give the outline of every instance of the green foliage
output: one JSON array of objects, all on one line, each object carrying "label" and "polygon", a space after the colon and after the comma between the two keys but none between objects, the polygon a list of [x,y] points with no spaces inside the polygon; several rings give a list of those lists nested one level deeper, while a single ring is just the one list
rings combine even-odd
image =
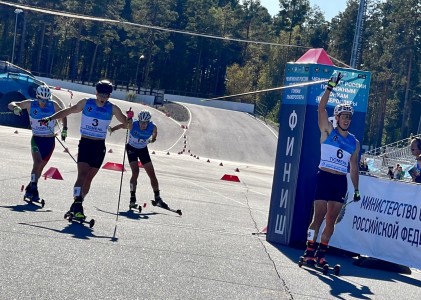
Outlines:
[{"label": "green foliage", "polygon": [[[162,89],[169,93],[179,93],[190,96],[209,97],[239,94],[282,86],[284,81],[285,63],[296,60],[309,48],[324,48],[339,66],[349,64],[360,0],[348,0],[346,9],[331,20],[326,20],[318,6],[310,7],[309,0],[279,0],[279,12],[271,17],[260,1],[252,0],[115,0],[96,1],[92,0],[65,0],[61,1],[43,0],[13,0],[9,2],[111,20],[107,22],[78,19],[32,11],[26,11],[18,16],[14,63],[32,71],[37,75],[76,80],[91,84],[101,78],[107,78],[119,85]],[[421,28],[419,0],[370,0],[366,14],[361,49],[360,68],[372,72],[371,88],[363,143],[376,147],[382,144],[415,133],[418,129],[421,110]],[[232,98],[232,101],[241,101],[255,104],[255,110],[265,118],[276,122],[281,104],[281,93],[277,91]],[[0,57],[7,60],[12,52],[15,21],[14,7],[0,5]],[[209,35],[207,37],[171,32],[155,28],[164,28],[183,32]],[[262,41],[271,44],[245,43],[240,40]],[[209,38],[212,36],[231,38],[238,41]],[[132,24],[123,24],[117,21],[128,21]]]}]

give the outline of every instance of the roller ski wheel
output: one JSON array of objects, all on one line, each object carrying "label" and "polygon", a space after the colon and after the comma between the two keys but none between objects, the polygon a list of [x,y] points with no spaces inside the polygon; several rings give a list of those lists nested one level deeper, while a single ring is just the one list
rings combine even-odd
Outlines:
[{"label": "roller ski wheel", "polygon": [[68,212],[64,215],[64,219],[66,219],[70,222],[68,223],[74,223],[85,224],[89,224],[89,227],[92,228],[93,228],[95,224],[95,220],[93,219],[89,220],[91,221],[86,221],[86,217],[82,218],[76,218],[72,212]]},{"label": "roller ski wheel", "polygon": [[341,267],[339,264],[337,264],[333,267],[333,271],[336,276],[339,276],[340,275],[340,271]]},{"label": "roller ski wheel", "polygon": [[309,259],[307,260],[303,257],[305,256],[300,256],[299,260],[298,265],[300,268],[304,266],[307,267],[317,270],[323,273],[323,275],[327,275],[329,271],[330,268],[328,264],[324,264],[323,266],[318,265],[315,259]]},{"label": "roller ski wheel", "polygon": [[158,204],[155,200],[151,200],[151,203],[152,205],[160,208],[163,209],[176,213],[180,216],[182,216],[182,211],[180,209],[176,210],[169,207],[168,206],[164,207]]},{"label": "roller ski wheel", "polygon": [[30,197],[24,197],[23,200],[28,203],[31,204],[40,204],[38,205],[42,208],[44,208],[45,204],[45,200],[43,199],[36,199],[38,200],[33,199]]}]

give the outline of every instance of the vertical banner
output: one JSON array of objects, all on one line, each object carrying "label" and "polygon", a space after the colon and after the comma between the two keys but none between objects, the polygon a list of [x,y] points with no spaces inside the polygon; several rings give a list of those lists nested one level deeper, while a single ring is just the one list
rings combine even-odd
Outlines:
[{"label": "vertical banner", "polygon": [[[304,129],[307,97],[307,87],[299,87],[284,90],[279,118],[279,131],[272,192],[269,217],[267,231],[267,240],[270,241],[283,244],[288,244],[291,237],[291,232],[292,220],[294,209],[298,175],[299,170],[296,166],[300,164],[301,150]],[[286,75],[285,85],[308,82],[309,74],[309,67],[305,65],[288,65]]]},{"label": "vertical banner", "polygon": [[315,64],[289,63],[286,68],[286,74],[285,85],[325,80],[326,82],[287,89],[282,93],[282,101],[279,118],[279,132],[271,199],[267,231],[267,240],[271,242],[292,245],[305,242],[307,229],[310,222],[315,186],[315,179],[320,158],[320,131],[318,125],[318,119],[317,108],[326,87],[328,79],[333,76],[337,76],[340,71],[343,77],[341,82],[330,95],[327,107],[328,114],[332,117],[334,108],[338,103],[346,103],[352,105],[354,109],[354,113],[350,128],[350,132],[356,136],[361,142],[364,135],[365,116],[368,102],[370,73],[351,69],[346,69],[328,65]]}]

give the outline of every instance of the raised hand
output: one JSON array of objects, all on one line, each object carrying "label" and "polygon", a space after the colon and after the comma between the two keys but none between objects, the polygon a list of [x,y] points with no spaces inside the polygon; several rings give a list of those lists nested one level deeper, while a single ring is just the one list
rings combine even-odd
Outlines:
[{"label": "raised hand", "polygon": [[331,77],[329,81],[328,82],[327,89],[330,91],[338,85],[341,79],[342,77],[343,79],[343,75],[339,72],[337,76],[338,77]]}]

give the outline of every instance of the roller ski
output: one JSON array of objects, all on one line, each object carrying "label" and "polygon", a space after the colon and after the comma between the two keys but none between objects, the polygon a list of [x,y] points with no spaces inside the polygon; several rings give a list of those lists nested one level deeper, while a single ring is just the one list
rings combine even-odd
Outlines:
[{"label": "roller ski", "polygon": [[318,249],[314,254],[314,244],[308,242],[307,248],[303,256],[299,257],[298,267],[307,266],[320,271],[325,275],[329,274],[329,270],[333,271],[333,273],[337,276],[339,275],[341,266],[337,264],[333,268],[329,266],[328,262],[325,258],[325,254],[328,246],[320,245]]},{"label": "roller ski", "polygon": [[139,212],[140,214],[142,211],[142,206],[138,204],[137,205],[136,199],[133,195],[130,199],[129,207],[129,211],[133,211],[134,210]]},{"label": "roller ski", "polygon": [[76,222],[76,223],[85,224],[89,224],[90,229],[94,227],[95,221],[94,219],[89,220],[91,221],[86,221],[86,217],[84,214],[83,210],[82,201],[79,201],[75,200],[75,201],[72,205],[69,211],[65,213],[64,218],[68,220],[70,224],[71,223]]},{"label": "roller ski", "polygon": [[23,199],[26,202],[30,204],[39,204],[41,207],[42,209],[45,205],[45,201],[44,199],[40,199],[38,191],[36,187],[34,188],[29,185],[25,188],[25,193]]},{"label": "roller ski", "polygon": [[330,272],[328,270],[333,271],[334,275],[339,276],[341,267],[338,263],[334,267],[330,267],[328,263],[322,264],[318,263],[315,258],[313,259],[307,259],[303,256],[302,255],[299,259],[298,266],[301,267],[309,267],[322,272],[325,276],[326,275]]},{"label": "roller ski", "polygon": [[162,197],[157,196],[156,198],[155,196],[155,200],[151,200],[151,204],[154,206],[159,207],[166,210],[176,213],[180,216],[182,215],[182,213],[180,209],[176,210],[169,207],[161,198]]}]

